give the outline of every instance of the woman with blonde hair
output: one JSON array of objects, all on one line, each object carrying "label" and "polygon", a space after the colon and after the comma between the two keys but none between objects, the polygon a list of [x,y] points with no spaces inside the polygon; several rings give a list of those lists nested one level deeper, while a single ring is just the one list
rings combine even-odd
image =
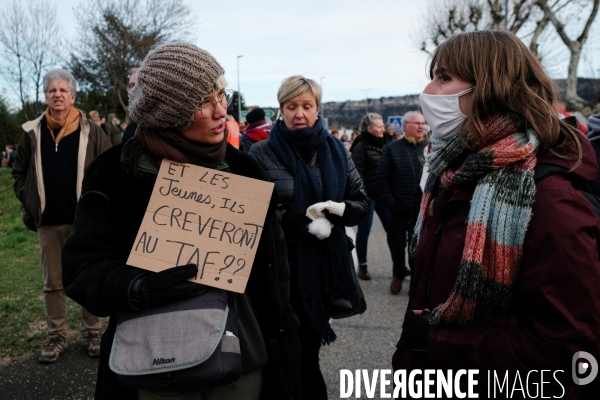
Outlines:
[{"label": "woman with blonde hair", "polygon": [[[411,294],[400,340],[393,358],[395,370],[435,369],[439,370],[479,369],[479,394],[489,393],[486,370],[508,377],[511,386],[519,374],[530,382],[542,382],[544,395],[565,398],[580,398],[581,392],[598,395],[598,381],[584,386],[575,386],[571,377],[571,361],[574,366],[581,351],[600,359],[600,266],[598,247],[600,220],[589,202],[574,186],[574,182],[594,181],[598,171],[592,148],[584,136],[557,115],[553,107],[557,91],[537,59],[515,35],[504,31],[481,31],[452,36],[435,50],[430,67],[431,81],[420,96],[423,113],[433,132],[431,140],[434,152],[427,157],[430,168],[411,249],[416,255]],[[542,369],[555,372],[544,376]]]},{"label": "woman with blonde hair", "polygon": [[[313,80],[298,76],[291,76],[283,81],[278,92],[281,115],[272,128],[269,139],[254,144],[249,152],[265,169],[282,201],[278,216],[285,235],[286,244],[291,272],[291,303],[300,320],[300,337],[302,352],[300,363],[303,386],[302,398],[312,400],[327,399],[327,391],[319,364],[319,353],[321,345],[331,343],[337,338],[330,324],[327,306],[334,293],[343,293],[345,298],[352,301],[356,299],[354,272],[350,242],[345,233],[345,226],[353,226],[363,219],[367,210],[367,198],[360,178],[344,145],[327,131],[318,116],[321,100],[321,87]],[[326,236],[306,214],[319,215],[327,220],[317,217],[331,229]]]}]

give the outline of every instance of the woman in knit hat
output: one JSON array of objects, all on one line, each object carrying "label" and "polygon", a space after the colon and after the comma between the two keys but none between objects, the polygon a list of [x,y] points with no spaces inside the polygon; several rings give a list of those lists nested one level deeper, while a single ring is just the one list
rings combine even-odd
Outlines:
[{"label": "woman in knit hat", "polygon": [[[275,185],[275,190],[281,197],[283,205],[277,213],[285,234],[289,262],[292,275],[291,302],[300,319],[300,339],[302,344],[301,373],[303,384],[303,399],[318,400],[327,399],[327,391],[319,364],[319,352],[322,344],[329,344],[337,338],[330,325],[326,307],[335,292],[343,294],[345,299],[354,300],[358,297],[353,282],[354,267],[350,251],[349,240],[345,233],[345,226],[355,226],[366,215],[368,201],[360,178],[348,153],[341,142],[330,134],[318,116],[321,100],[321,87],[313,80],[298,76],[292,76],[283,81],[278,92],[281,115],[272,128],[269,139],[253,145],[249,154],[261,164]],[[326,235],[317,226],[322,222],[329,231]]]},{"label": "woman in knit hat", "polygon": [[117,376],[109,367],[109,358],[116,327],[115,311],[133,311],[162,305],[195,295],[204,286],[186,281],[198,273],[197,264],[177,266],[155,273],[128,266],[126,262],[145,213],[156,179],[161,158],[201,166],[263,180],[268,179],[254,160],[228,144],[225,125],[226,111],[229,101],[223,67],[207,52],[188,43],[169,43],[150,52],[141,65],[136,86],[130,97],[130,113],[138,125],[134,138],[108,151],[87,169],[74,226],[63,251],[63,280],[68,295],[97,315],[111,317],[102,342],[96,390],[96,399],[271,399],[300,398],[299,367],[299,343],[294,323],[297,319],[289,305],[289,273],[282,233],[275,216],[277,196],[273,194],[245,294],[236,294],[242,374],[240,379],[232,384],[211,388],[201,388],[192,392],[158,392],[128,387],[120,383]]},{"label": "woman in knit hat", "polygon": [[[432,134],[431,142],[434,152],[428,155],[429,175],[424,191],[411,249],[416,255],[410,298],[401,336],[393,360],[394,369],[406,372],[421,370],[454,371],[467,369],[479,371],[474,391],[486,398],[492,385],[487,379],[495,373],[511,387],[535,397],[534,390],[542,390],[543,396],[558,398],[581,398],[582,392],[596,399],[600,390],[600,378],[590,383],[599,368],[590,361],[600,360],[600,267],[599,255],[600,220],[588,200],[574,186],[574,182],[595,181],[598,169],[591,145],[576,128],[558,117],[553,106],[556,96],[555,86],[545,73],[538,59],[515,35],[506,31],[479,31],[452,36],[433,53],[430,69],[431,80],[421,95],[420,104]],[[589,363],[591,374],[581,376],[580,357]],[[516,398],[501,389],[503,398]]]}]

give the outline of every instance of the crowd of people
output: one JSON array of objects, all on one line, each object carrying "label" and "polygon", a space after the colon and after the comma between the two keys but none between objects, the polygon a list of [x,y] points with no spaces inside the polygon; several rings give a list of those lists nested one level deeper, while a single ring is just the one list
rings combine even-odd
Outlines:
[{"label": "crowd of people", "polygon": [[[405,113],[400,135],[376,113],[366,114],[351,137],[326,129],[321,116],[322,86],[298,74],[284,79],[278,91],[279,115],[273,124],[259,107],[252,110],[240,125],[228,114],[231,98],[221,64],[208,52],[188,43],[168,43],[153,49],[132,73],[128,90],[131,121],[121,137],[120,122],[113,114],[106,120],[95,110],[86,115],[75,107],[76,81],[67,70],[50,70],[43,79],[48,109],[35,120],[27,122],[12,167],[24,223],[39,234],[49,341],[43,345],[39,362],[54,363],[66,347],[66,296],[82,305],[82,331],[90,357],[99,357],[96,399],[327,399],[327,390],[319,364],[320,349],[337,341],[330,320],[344,306],[347,317],[354,315],[362,297],[359,280],[370,281],[367,248],[375,212],[382,222],[392,260],[389,289],[392,296],[407,288],[409,300],[396,351],[388,356],[395,370],[472,369],[527,372],[548,369],[570,371],[573,354],[584,351],[600,360],[600,219],[577,185],[598,180],[597,143],[600,136],[600,116],[590,117],[588,139],[574,122],[556,112],[557,92],[535,55],[513,34],[501,31],[482,31],[452,36],[434,51],[429,71],[431,81],[420,96],[421,110]],[[240,378],[220,385],[137,387],[123,383],[112,366],[111,349],[118,329],[116,316],[148,310],[158,313],[164,307],[203,294],[206,287],[188,281],[199,273],[197,264],[175,265],[155,273],[126,264],[148,205],[162,158],[275,183],[246,291],[234,294],[239,327]],[[600,385],[577,386],[566,373],[545,393],[565,393],[568,399],[593,398]],[[100,341],[100,318],[109,316],[108,326]],[[346,234],[354,226],[357,230],[355,244]],[[355,246],[359,262],[355,267],[351,253]],[[553,172],[540,175],[540,168],[549,166]]]}]

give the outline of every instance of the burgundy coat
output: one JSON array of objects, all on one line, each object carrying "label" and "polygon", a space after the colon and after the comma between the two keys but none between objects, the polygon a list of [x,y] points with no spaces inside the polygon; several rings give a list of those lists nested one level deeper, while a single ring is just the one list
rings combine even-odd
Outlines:
[{"label": "burgundy coat", "polygon": [[[565,398],[582,398],[578,390],[600,399],[600,374],[591,385],[575,387],[571,375],[571,360],[574,353],[581,350],[591,353],[600,362],[600,263],[599,258],[600,220],[589,203],[564,176],[554,175],[538,182],[532,218],[525,237],[521,273],[514,287],[517,305],[518,327],[509,329],[474,327],[442,329],[432,329],[429,335],[429,351],[425,353],[412,353],[400,337],[393,359],[393,369],[439,368],[455,370],[465,368],[479,369],[480,387],[485,388],[480,397],[486,398],[485,370],[509,371],[509,385],[513,386],[513,379],[518,369],[523,382],[529,370],[565,370],[558,377],[564,387],[563,391],[550,374],[545,373],[544,382],[549,381],[555,385],[545,384],[544,397],[554,390],[557,396],[566,391]],[[416,255],[411,294],[408,309],[432,309],[448,299],[456,279],[464,245],[470,202],[474,188],[454,191],[442,190],[437,196],[425,220]],[[572,173],[585,181],[596,181],[598,169],[592,147],[582,135],[583,163]],[[569,169],[573,163],[547,153],[538,156],[538,163],[558,165]],[[520,390],[512,398],[519,398]]]}]

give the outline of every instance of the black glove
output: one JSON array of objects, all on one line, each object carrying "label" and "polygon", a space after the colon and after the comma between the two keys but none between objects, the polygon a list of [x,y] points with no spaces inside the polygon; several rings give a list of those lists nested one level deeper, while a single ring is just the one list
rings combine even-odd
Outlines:
[{"label": "black glove", "polygon": [[200,293],[206,290],[206,286],[188,281],[187,279],[197,276],[198,268],[194,263],[181,266],[174,267],[159,272],[147,274],[134,280],[131,285],[130,296],[130,301],[134,308],[141,309],[160,306],[166,304],[187,298]]},{"label": "black glove", "polygon": [[297,239],[302,236],[311,235],[308,231],[308,225],[313,221],[304,214],[299,213],[288,210],[283,214],[281,218],[281,224],[285,235],[289,238],[293,239]]},{"label": "black glove", "polygon": [[350,207],[347,202],[345,207],[343,215],[341,216],[332,213],[328,210],[324,208],[323,212],[325,216],[332,224],[340,226],[346,226],[349,220],[350,216]]},{"label": "black glove", "polygon": [[408,310],[405,315],[403,325],[403,337],[408,348],[413,351],[427,352],[428,348],[428,335],[431,329],[430,320],[431,312],[426,310],[423,311],[420,315],[416,315],[413,310]]}]

